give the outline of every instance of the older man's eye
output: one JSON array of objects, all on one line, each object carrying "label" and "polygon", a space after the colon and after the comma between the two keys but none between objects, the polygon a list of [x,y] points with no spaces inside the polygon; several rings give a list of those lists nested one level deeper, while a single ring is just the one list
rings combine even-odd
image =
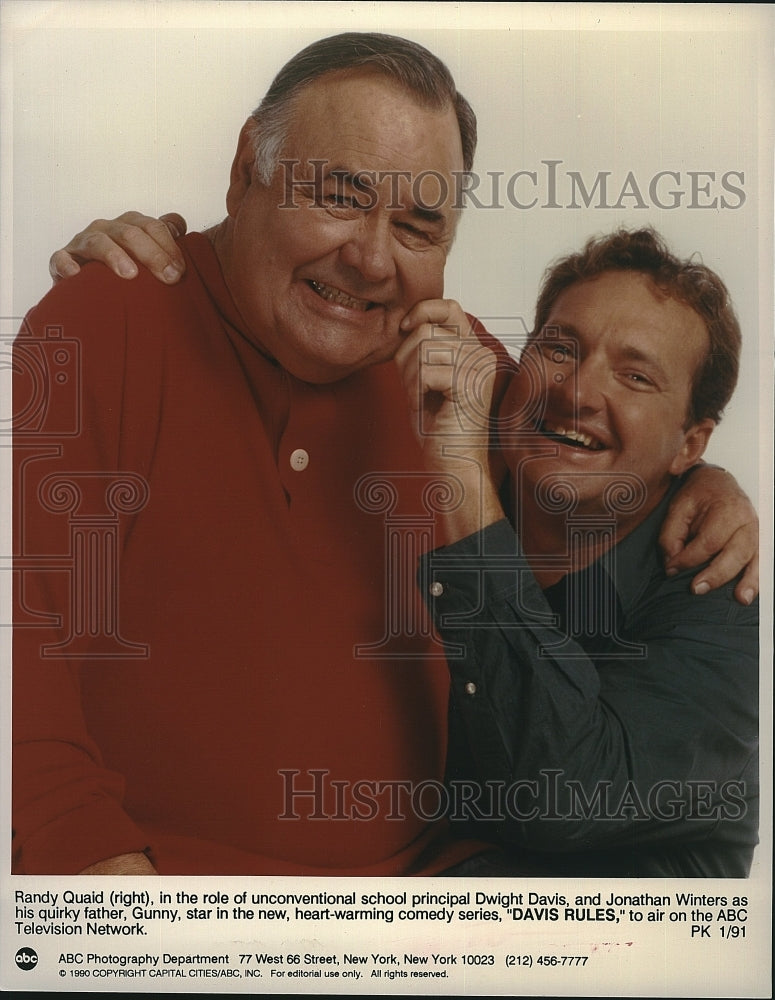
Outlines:
[{"label": "older man's eye", "polygon": [[424,247],[433,246],[438,241],[434,234],[409,223],[405,222],[395,222],[395,228],[398,234],[398,238],[406,245],[412,247]]},{"label": "older man's eye", "polygon": [[338,193],[323,194],[322,203],[327,207],[347,209],[357,209],[361,207],[358,202],[357,197],[353,195],[346,195]]}]

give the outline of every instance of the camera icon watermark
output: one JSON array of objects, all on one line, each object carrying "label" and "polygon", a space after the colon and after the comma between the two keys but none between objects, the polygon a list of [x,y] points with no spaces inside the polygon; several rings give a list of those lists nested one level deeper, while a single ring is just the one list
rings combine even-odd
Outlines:
[{"label": "camera icon watermark", "polygon": [[[84,429],[83,374],[83,348],[80,340],[67,332],[63,325],[51,324],[37,331],[23,319],[5,316],[0,323],[0,377],[4,406],[0,416],[0,453],[12,456],[12,552],[0,554],[0,568],[13,572],[12,622],[1,622],[17,629],[56,629],[59,641],[42,643],[40,657],[106,658],[147,657],[150,651],[145,643],[129,641],[120,633],[119,608],[120,522],[140,511],[148,503],[149,487],[144,478],[128,470],[99,471],[85,467],[69,453]],[[62,578],[67,578],[67,596],[46,608],[34,595],[46,590],[43,582]]]},{"label": "camera icon watermark", "polygon": [[23,439],[52,436],[69,437],[78,435],[81,429],[81,349],[78,339],[66,336],[62,326],[46,326],[43,336],[33,336],[22,319],[5,317],[0,319],[0,371],[13,373],[13,391],[6,396],[11,402],[10,412],[0,412],[0,433]]}]

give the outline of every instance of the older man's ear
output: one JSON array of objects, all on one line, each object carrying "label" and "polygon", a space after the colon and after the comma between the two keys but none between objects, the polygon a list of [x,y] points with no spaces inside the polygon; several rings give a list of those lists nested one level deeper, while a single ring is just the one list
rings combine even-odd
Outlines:
[{"label": "older man's ear", "polygon": [[226,199],[227,212],[230,216],[234,216],[245,194],[254,181],[255,151],[254,147],[256,124],[254,119],[250,118],[243,125],[239,136],[237,148],[232,164],[230,174],[230,182]]}]

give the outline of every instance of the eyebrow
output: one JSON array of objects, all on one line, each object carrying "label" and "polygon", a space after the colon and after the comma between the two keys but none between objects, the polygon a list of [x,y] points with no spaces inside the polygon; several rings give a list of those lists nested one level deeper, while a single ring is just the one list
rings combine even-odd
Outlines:
[{"label": "eyebrow", "polygon": [[[361,170],[353,172],[345,168],[338,168],[328,169],[323,179],[332,178],[339,183],[348,184],[359,191],[374,190],[370,178],[367,182],[359,179],[359,175],[376,174],[378,183],[380,171]],[[420,205],[414,204],[407,209],[411,216],[436,226],[447,226],[448,218],[439,210],[426,208]]]},{"label": "eyebrow", "polygon": [[580,333],[573,325],[559,322],[552,322],[546,321],[537,336],[545,335],[548,331],[564,336],[580,339]]},{"label": "eyebrow", "polygon": [[626,345],[620,352],[625,359],[643,364],[650,368],[659,378],[665,384],[669,384],[670,381],[669,374],[658,359],[652,355],[642,350],[634,345]]},{"label": "eyebrow", "polygon": [[441,211],[428,209],[414,204],[409,211],[411,215],[433,224],[438,224],[443,225],[447,223],[447,219]]},{"label": "eyebrow", "polygon": [[[668,372],[657,358],[653,355],[633,344],[626,344],[620,350],[620,356],[627,360],[645,365],[666,385],[670,384],[671,380]],[[549,331],[557,331],[559,335],[583,341],[583,336],[574,325],[562,322],[546,322],[541,332],[543,334]]]}]

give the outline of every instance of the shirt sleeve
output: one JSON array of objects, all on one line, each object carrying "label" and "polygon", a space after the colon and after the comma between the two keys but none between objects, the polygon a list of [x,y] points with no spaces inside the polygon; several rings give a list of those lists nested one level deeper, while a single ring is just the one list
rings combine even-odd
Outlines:
[{"label": "shirt sleeve", "polygon": [[697,598],[688,591],[689,574],[646,588],[636,608],[620,622],[602,619],[611,633],[604,644],[598,635],[576,637],[558,629],[557,618],[528,567],[515,532],[505,520],[422,559],[419,580],[447,652],[451,678],[449,763],[447,773],[453,819],[472,821],[495,841],[544,851],[565,852],[634,845],[666,845],[706,838],[746,817],[756,759],[758,645],[756,608],[744,608],[731,598],[731,587]]},{"label": "shirt sleeve", "polygon": [[[13,762],[13,871],[23,874],[73,874],[98,861],[118,855],[149,850],[148,837],[123,810],[123,777],[107,768],[86,727],[81,705],[81,662],[74,650],[73,634],[89,639],[93,599],[101,602],[97,582],[110,572],[111,548],[110,491],[129,488],[121,469],[120,445],[126,344],[125,313],[119,287],[102,267],[93,266],[52,290],[28,315],[14,345],[14,531]],[[95,579],[89,587],[74,569],[78,564]],[[88,556],[77,547],[93,544]],[[101,665],[110,670],[109,655]],[[106,531],[105,547],[98,539]]]}]

